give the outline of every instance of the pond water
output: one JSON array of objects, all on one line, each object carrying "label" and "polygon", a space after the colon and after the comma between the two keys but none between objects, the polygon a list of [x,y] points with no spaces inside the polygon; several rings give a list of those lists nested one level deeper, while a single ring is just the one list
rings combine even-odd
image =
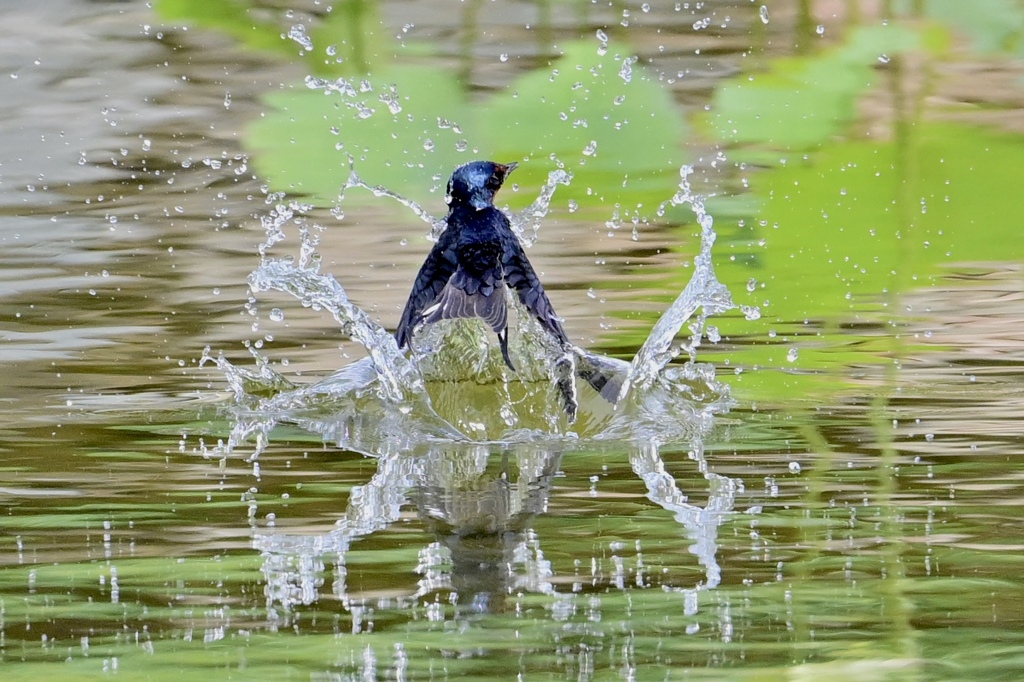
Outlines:
[{"label": "pond water", "polygon": [[[9,0],[0,27],[0,404],[0,654],[4,680],[68,677],[318,679],[643,679],[1016,680],[1024,677],[1024,250],[1018,170],[1024,163],[1024,5],[1006,0],[605,2],[172,0],[95,2]],[[445,181],[454,167],[478,157],[520,164],[501,194],[582,362],[592,357],[631,379],[616,405],[580,386],[578,419],[570,422],[548,371],[556,359],[532,348],[530,329],[516,330],[522,373],[511,375],[479,327],[457,324],[424,332],[438,352],[403,358],[389,339],[444,208]]]}]

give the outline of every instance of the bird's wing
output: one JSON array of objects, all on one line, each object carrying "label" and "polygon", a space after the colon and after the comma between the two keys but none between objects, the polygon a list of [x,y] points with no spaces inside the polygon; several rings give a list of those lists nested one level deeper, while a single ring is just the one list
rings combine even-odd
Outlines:
[{"label": "bird's wing", "polygon": [[506,292],[505,285],[500,281],[492,285],[483,285],[480,280],[460,267],[443,288],[435,303],[424,310],[422,314],[423,323],[433,323],[440,320],[478,317],[483,319],[498,336],[504,360],[510,369],[515,369],[509,355],[508,346]]},{"label": "bird's wing", "polygon": [[569,343],[568,337],[555,313],[540,281],[515,235],[509,230],[503,241],[504,251],[502,261],[506,284],[516,291],[519,300],[537,321],[562,344]]},{"label": "bird's wing", "polygon": [[423,322],[431,323],[446,319],[470,318],[477,317],[481,318],[499,335],[507,326],[507,310],[505,300],[505,287],[500,283],[487,294],[475,278],[459,268],[443,288],[435,303],[423,311]]},{"label": "bird's wing", "polygon": [[422,266],[415,280],[395,334],[398,347],[402,348],[408,345],[415,329],[422,321],[424,310],[435,304],[449,280],[456,270],[457,262],[455,248],[454,230],[449,229],[442,233],[440,240],[435,244]]}]

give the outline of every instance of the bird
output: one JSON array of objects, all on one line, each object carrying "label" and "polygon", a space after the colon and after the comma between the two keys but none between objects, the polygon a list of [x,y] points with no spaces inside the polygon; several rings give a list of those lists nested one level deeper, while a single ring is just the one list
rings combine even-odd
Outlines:
[{"label": "bird", "polygon": [[508,316],[506,290],[511,290],[525,309],[562,348],[570,347],[569,339],[536,273],[504,213],[494,206],[494,196],[517,166],[515,162],[504,164],[491,161],[473,161],[455,169],[447,186],[447,227],[431,250],[416,277],[395,334],[397,345],[401,349],[409,345],[419,326],[442,320],[479,317],[497,334],[504,363],[515,372],[508,348]]}]

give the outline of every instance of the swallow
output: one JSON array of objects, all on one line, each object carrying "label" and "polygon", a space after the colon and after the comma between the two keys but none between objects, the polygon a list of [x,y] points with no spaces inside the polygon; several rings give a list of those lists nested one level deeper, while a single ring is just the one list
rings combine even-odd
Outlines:
[{"label": "swallow", "polygon": [[419,326],[441,320],[480,317],[497,334],[505,364],[515,372],[508,350],[508,316],[506,290],[511,290],[526,310],[563,349],[569,346],[569,340],[536,273],[526,255],[505,214],[493,205],[495,195],[517,163],[502,164],[489,161],[475,161],[456,168],[448,182],[446,200],[448,204],[447,227],[425,260],[415,280],[395,335],[398,347],[406,348]]}]

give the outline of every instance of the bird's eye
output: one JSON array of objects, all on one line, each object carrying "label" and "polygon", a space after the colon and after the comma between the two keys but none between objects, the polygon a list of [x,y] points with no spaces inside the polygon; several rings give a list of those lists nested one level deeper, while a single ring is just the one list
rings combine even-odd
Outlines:
[{"label": "bird's eye", "polygon": [[491,175],[487,180],[485,184],[486,188],[493,191],[497,191],[501,186],[502,182],[500,178],[496,175]]}]

